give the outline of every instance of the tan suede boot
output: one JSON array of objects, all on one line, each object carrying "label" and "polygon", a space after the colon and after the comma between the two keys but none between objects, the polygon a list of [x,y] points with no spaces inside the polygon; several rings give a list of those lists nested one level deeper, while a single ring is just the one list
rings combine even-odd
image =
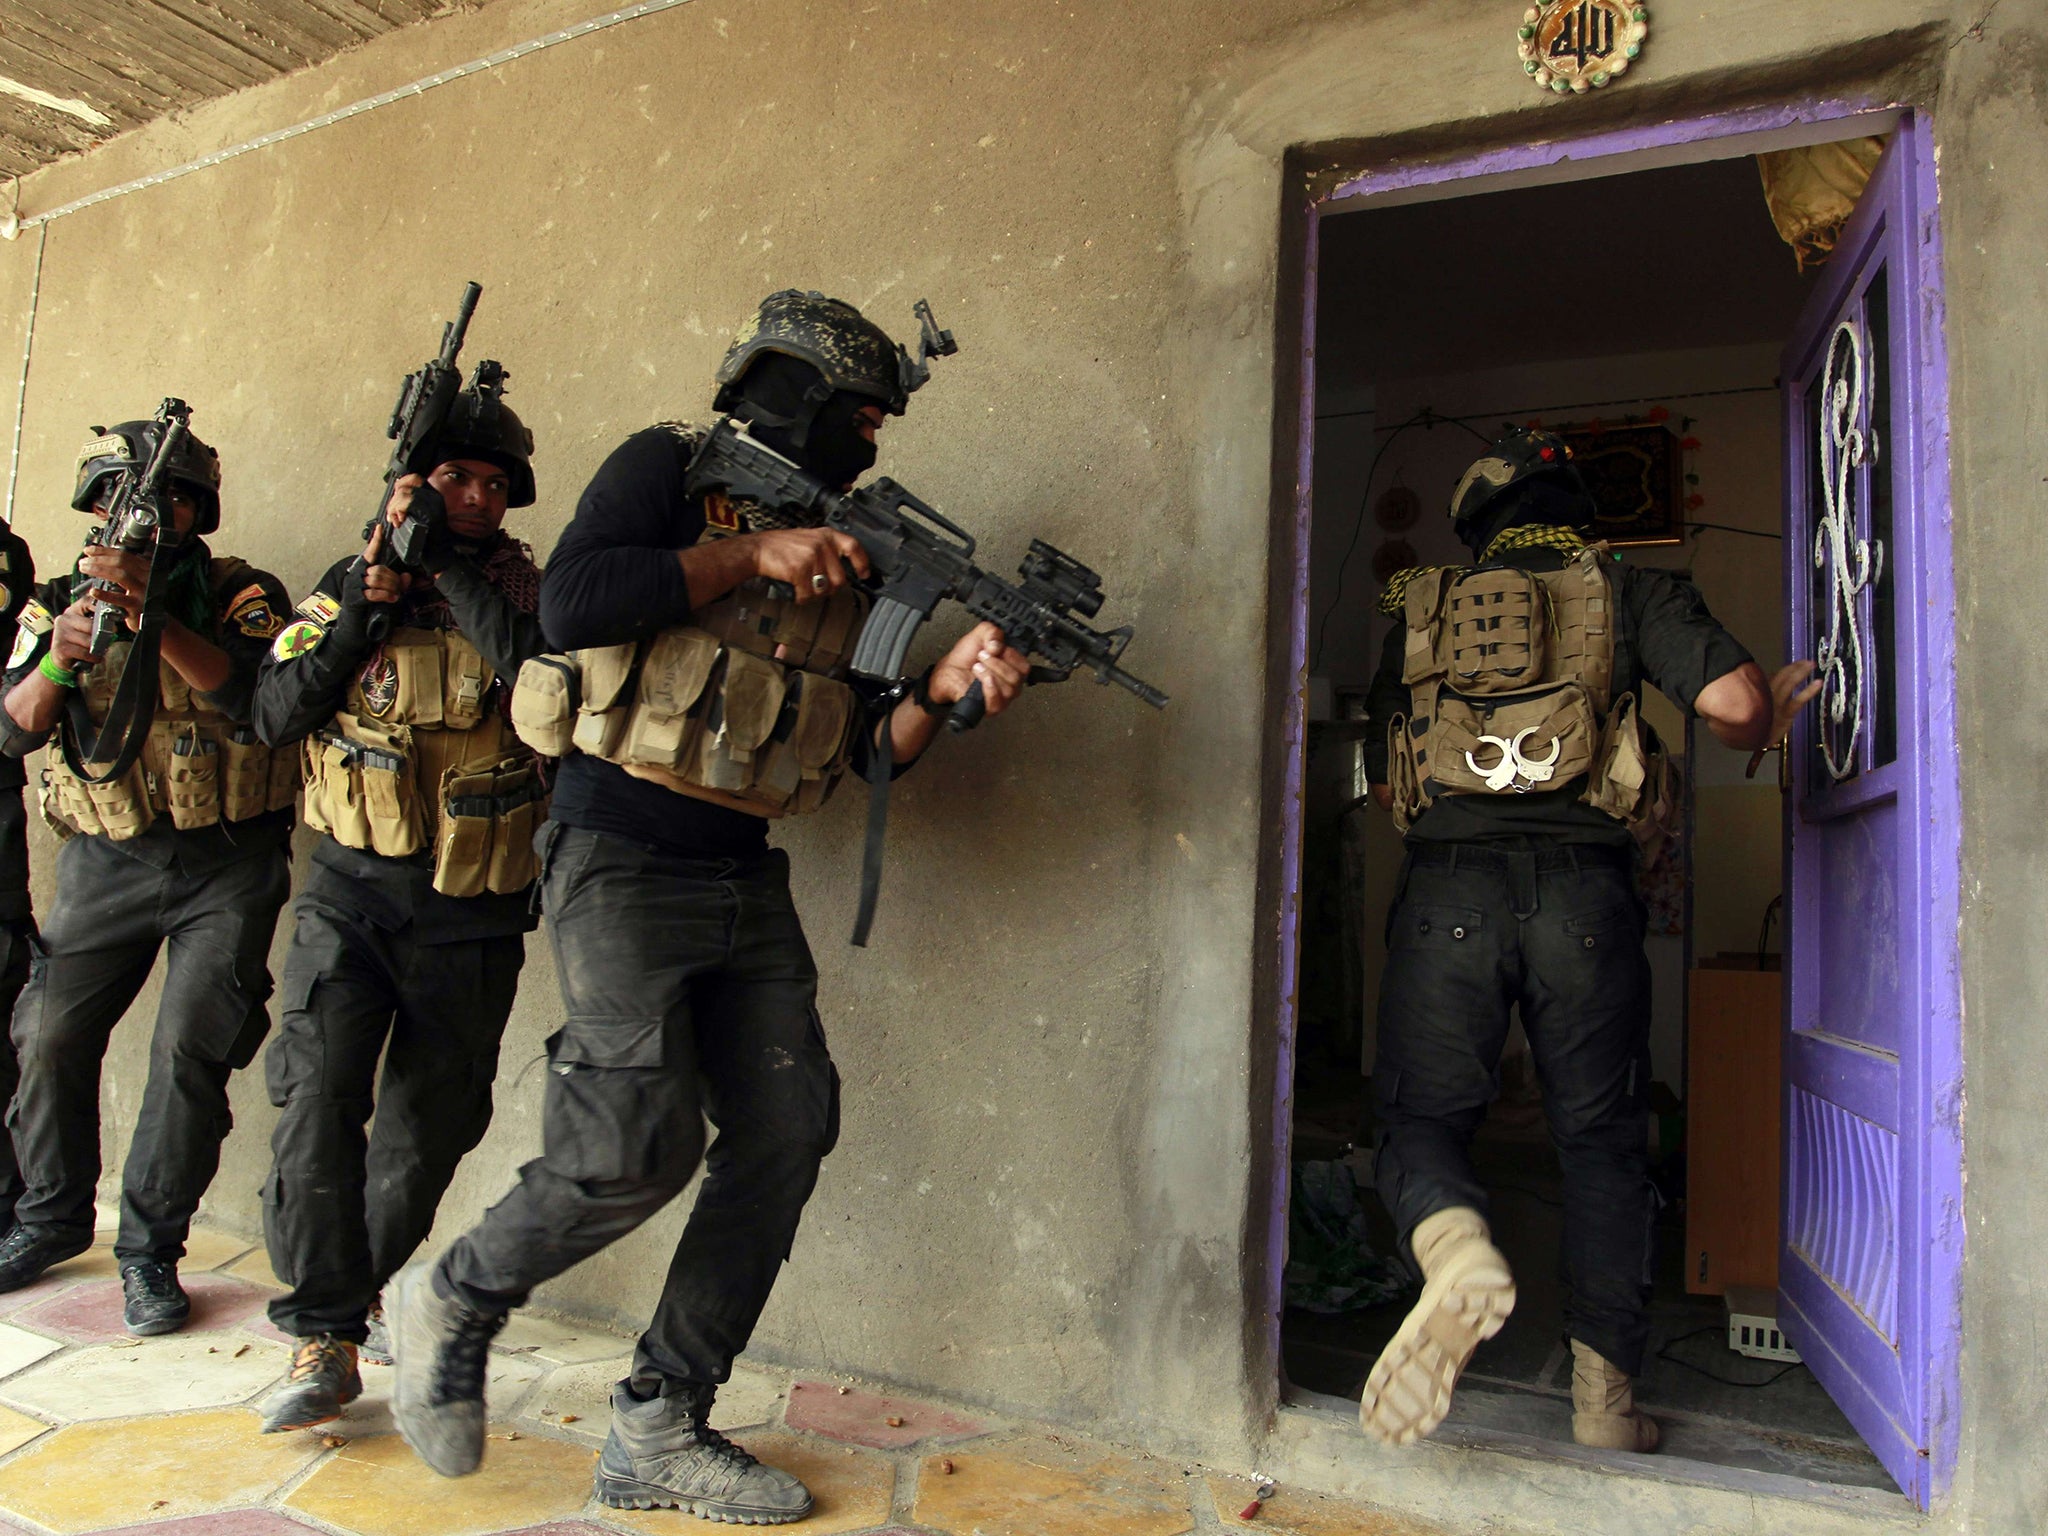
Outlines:
[{"label": "tan suede boot", "polygon": [[1647,1453],[1656,1450],[1662,1437],[1656,1422],[1634,1408],[1632,1379],[1581,1340],[1573,1340],[1573,1432],[1576,1443],[1589,1447]]},{"label": "tan suede boot", "polygon": [[1416,1226],[1410,1241],[1425,1278],[1423,1294],[1377,1360],[1365,1384],[1360,1411],[1361,1427],[1373,1437],[1394,1445],[1407,1445],[1435,1430],[1447,1414],[1453,1387],[1480,1342],[1497,1334],[1515,1305],[1515,1286],[1507,1260],[1491,1243],[1487,1223],[1475,1209],[1460,1207],[1434,1213]]}]

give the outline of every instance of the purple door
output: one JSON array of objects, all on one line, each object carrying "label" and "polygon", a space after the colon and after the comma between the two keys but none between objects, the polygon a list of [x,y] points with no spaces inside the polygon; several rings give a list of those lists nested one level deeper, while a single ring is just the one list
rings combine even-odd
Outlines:
[{"label": "purple door", "polygon": [[1787,445],[1789,653],[1817,659],[1827,686],[1791,738],[1788,831],[1789,951],[1781,1320],[1803,1356],[1907,1494],[1923,1507],[1945,1486],[1954,1451],[1960,1215],[1960,1058],[1955,966],[1958,865],[1949,547],[1938,246],[1926,125],[1907,122],[1895,134],[1783,358]]}]

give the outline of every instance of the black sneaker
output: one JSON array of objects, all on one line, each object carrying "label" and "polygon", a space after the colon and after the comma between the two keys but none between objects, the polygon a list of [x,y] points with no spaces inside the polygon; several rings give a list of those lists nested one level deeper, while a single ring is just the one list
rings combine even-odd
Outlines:
[{"label": "black sneaker", "polygon": [[605,1506],[630,1509],[673,1508],[713,1521],[752,1525],[791,1523],[807,1517],[814,1504],[809,1492],[797,1477],[764,1464],[709,1425],[710,1390],[638,1401],[622,1383],[613,1391],[611,1428],[594,1474],[594,1496]]},{"label": "black sneaker", "polygon": [[92,1245],[91,1233],[72,1238],[49,1230],[15,1224],[0,1241],[0,1292],[16,1290],[39,1278],[50,1267],[86,1252]]},{"label": "black sneaker", "polygon": [[481,1465],[486,1429],[484,1390],[490,1343],[507,1320],[504,1313],[480,1314],[437,1294],[429,1264],[419,1264],[398,1275],[388,1288],[388,1322],[396,1363],[392,1402],[393,1416],[404,1439],[429,1467],[446,1478],[467,1475]]},{"label": "black sneaker", "polygon": [[262,1432],[271,1433],[312,1427],[338,1419],[344,1406],[361,1395],[362,1385],[357,1363],[358,1347],[350,1342],[323,1335],[298,1340],[288,1381],[268,1397],[262,1407]]},{"label": "black sneaker", "polygon": [[394,1363],[389,1329],[381,1305],[373,1305],[369,1311],[366,1324],[366,1338],[357,1350],[361,1363],[388,1366]]},{"label": "black sneaker", "polygon": [[151,1259],[125,1261],[120,1268],[124,1297],[124,1323],[130,1334],[138,1336],[153,1336],[177,1331],[190,1318],[191,1301],[179,1282],[174,1264]]}]

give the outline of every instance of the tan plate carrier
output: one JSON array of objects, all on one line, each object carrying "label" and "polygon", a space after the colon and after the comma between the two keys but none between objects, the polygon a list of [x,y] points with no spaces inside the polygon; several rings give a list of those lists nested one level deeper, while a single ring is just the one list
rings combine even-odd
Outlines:
[{"label": "tan plate carrier", "polygon": [[647,640],[544,656],[525,662],[512,701],[513,728],[533,749],[554,757],[575,750],[619,764],[629,773],[684,795],[768,818],[811,813],[823,805],[847,767],[862,709],[842,675],[865,615],[865,598],[846,588],[824,601],[804,604],[778,597],[757,577],[695,613],[695,624],[666,629]]},{"label": "tan plate carrier", "polygon": [[1389,773],[1396,825],[1404,832],[1439,795],[1504,795],[1562,787],[1583,777],[1582,801],[1622,821],[1651,853],[1672,833],[1676,809],[1675,775],[1664,749],[1630,693],[1612,699],[1615,603],[1606,544],[1588,546],[1559,571],[1528,571],[1506,565],[1425,569],[1410,580],[1405,596],[1406,641],[1403,680],[1410,688],[1411,709],[1389,723]]},{"label": "tan plate carrier", "polygon": [[395,670],[395,687],[376,700],[365,695],[361,671],[349,687],[345,708],[304,742],[305,820],[346,846],[400,859],[430,848],[434,851],[433,889],[457,897],[519,892],[538,872],[532,839],[548,808],[545,786],[532,753],[514,740],[502,714],[488,708],[495,670],[460,632],[400,626],[385,641],[384,654]]},{"label": "tan plate carrier", "polygon": [[[123,841],[141,835],[160,814],[168,814],[179,831],[247,820],[292,806],[300,783],[296,752],[266,748],[247,724],[238,724],[206,702],[169,663],[160,661],[157,709],[142,753],[125,774],[105,784],[91,785],[72,773],[54,744],[45,751],[41,798],[42,817],[60,837],[83,833]],[[90,718],[96,726],[105,721],[132,643],[124,639],[110,646],[101,661],[83,674],[79,686]],[[217,599],[247,581],[251,568],[234,557],[216,557],[209,576]]]}]

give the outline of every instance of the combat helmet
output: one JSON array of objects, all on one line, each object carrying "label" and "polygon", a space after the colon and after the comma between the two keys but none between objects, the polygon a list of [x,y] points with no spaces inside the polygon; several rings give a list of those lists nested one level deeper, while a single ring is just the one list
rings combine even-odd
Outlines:
[{"label": "combat helmet", "polygon": [[1572,450],[1558,434],[1535,428],[1511,428],[1492,443],[1487,453],[1475,460],[1465,471],[1452,494],[1449,508],[1455,533],[1468,544],[1473,542],[1469,535],[1485,511],[1509,491],[1532,480],[1549,479],[1565,492],[1583,498],[1590,496],[1582,476],[1572,461]]},{"label": "combat helmet", "polygon": [[480,363],[470,383],[456,395],[445,423],[430,444],[429,456],[435,465],[457,459],[474,459],[498,465],[509,477],[507,504],[511,509],[532,505],[536,498],[536,483],[530,460],[534,449],[534,435],[502,397],[505,380],[510,376],[494,361]]},{"label": "combat helmet", "polygon": [[[130,474],[138,478],[144,474],[167,427],[155,419],[123,421],[110,428],[93,426],[93,437],[79,452],[72,505],[77,511],[92,512],[107,488],[105,482],[117,475]],[[213,532],[219,527],[219,489],[221,482],[220,458],[214,449],[188,432],[169,463],[168,479],[193,497],[196,510],[193,532],[199,536]]]},{"label": "combat helmet", "polygon": [[778,353],[798,359],[819,371],[828,391],[849,391],[875,400],[891,415],[904,415],[909,392],[922,381],[907,351],[850,303],[812,291],[786,289],[770,294],[742,327],[717,370],[714,409],[730,411],[740,398],[739,383],[749,368],[762,354]]}]

